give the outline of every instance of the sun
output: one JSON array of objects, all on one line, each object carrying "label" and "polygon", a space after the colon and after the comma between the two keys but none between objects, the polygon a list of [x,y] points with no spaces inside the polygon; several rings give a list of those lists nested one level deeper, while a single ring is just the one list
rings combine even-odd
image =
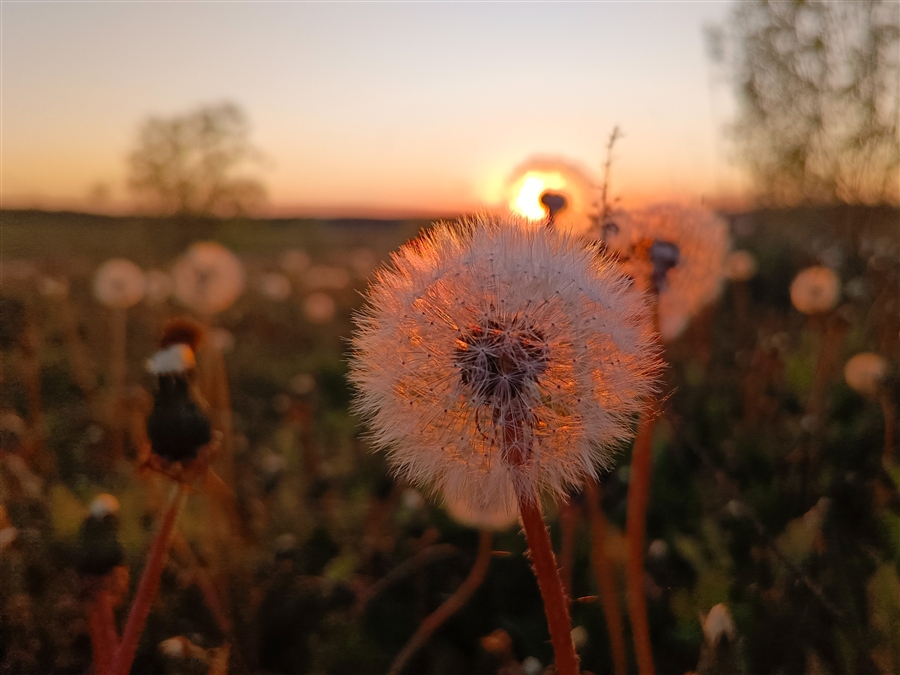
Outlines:
[{"label": "sun", "polygon": [[559,172],[529,171],[514,185],[509,205],[512,211],[532,220],[541,220],[547,217],[547,210],[540,200],[542,194],[549,190],[554,191],[565,190],[567,183],[566,179]]}]

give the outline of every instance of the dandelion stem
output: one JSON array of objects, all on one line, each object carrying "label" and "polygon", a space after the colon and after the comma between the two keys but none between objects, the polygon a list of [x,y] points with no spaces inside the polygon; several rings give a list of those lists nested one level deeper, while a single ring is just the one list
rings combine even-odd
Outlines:
[{"label": "dandelion stem", "polygon": [[600,487],[592,478],[586,484],[586,494],[592,534],[591,549],[591,559],[608,630],[613,662],[614,675],[627,675],[627,662],[623,620],[619,605],[619,600],[611,562],[605,548],[607,524],[600,502]]},{"label": "dandelion stem", "polygon": [[161,523],[150,549],[136,595],[130,609],[121,643],[116,651],[112,669],[112,675],[129,675],[143,629],[159,588],[162,572],[172,540],[175,525],[187,492],[187,486],[179,483],[174,489]]},{"label": "dandelion stem", "polygon": [[451,616],[464,606],[484,580],[489,564],[492,553],[493,534],[489,531],[482,529],[479,533],[479,548],[475,562],[468,576],[451,596],[424,620],[411,638],[395,659],[389,671],[389,675],[400,675],[410,659],[423,647],[434,632],[438,628]]},{"label": "dandelion stem", "polygon": [[[115,643],[111,641],[113,637],[109,629],[108,618],[105,611],[109,608],[108,597],[104,590],[98,590],[95,596],[90,600],[88,608],[88,623],[92,649],[92,657],[94,670],[97,675],[110,675],[114,650],[116,649]],[[102,606],[104,598],[106,602],[106,607]]]},{"label": "dandelion stem", "polygon": [[520,494],[518,496],[518,504],[534,571],[542,598],[555,657],[557,675],[576,675],[580,672],[578,659],[571,634],[572,630],[567,598],[564,591],[549,535],[536,494]]},{"label": "dandelion stem", "polygon": [[889,392],[884,392],[881,396],[881,402],[885,426],[884,444],[882,458],[882,463],[885,469],[891,464],[894,445],[894,435],[896,415],[896,408]]},{"label": "dandelion stem", "polygon": [[649,497],[649,491],[652,457],[652,440],[654,424],[653,410],[645,413],[641,420],[633,451],[627,505],[626,531],[628,547],[628,553],[626,569],[627,599],[637,662],[640,675],[653,675],[654,666],[643,583],[644,577],[644,547],[646,514]]}]

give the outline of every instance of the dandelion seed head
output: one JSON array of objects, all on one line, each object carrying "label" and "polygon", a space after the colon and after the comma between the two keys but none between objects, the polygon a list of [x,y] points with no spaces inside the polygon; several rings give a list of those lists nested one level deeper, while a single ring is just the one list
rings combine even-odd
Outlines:
[{"label": "dandelion seed head", "polygon": [[875,398],[879,395],[888,374],[888,364],[885,358],[875,353],[861,353],[852,357],[845,365],[844,374],[847,384],[855,391],[867,397]]},{"label": "dandelion seed head", "polygon": [[735,250],[728,255],[725,261],[725,275],[728,280],[735,282],[748,281],[755,276],[758,268],[758,264],[753,254],[745,250]]},{"label": "dandelion seed head", "polygon": [[99,302],[108,307],[118,309],[127,309],[137,304],[144,297],[145,289],[145,279],[143,271],[136,264],[129,260],[120,258],[107,260],[99,267],[95,275],[93,288],[95,297]]},{"label": "dandelion seed head", "polygon": [[484,217],[453,224],[441,224],[401,248],[386,267],[377,272],[352,342],[351,378],[357,389],[355,412],[369,420],[373,445],[385,451],[394,471],[411,482],[477,512],[501,511],[516,502],[516,495],[542,493],[558,498],[612,462],[615,445],[632,435],[632,420],[652,391],[660,364],[645,299],[631,288],[617,266],[595,249],[561,232],[515,219]]},{"label": "dandelion seed head", "polygon": [[89,513],[92,518],[101,519],[109,515],[116,516],[119,514],[120,508],[119,502],[114,495],[103,493],[96,496],[89,506]]},{"label": "dandelion seed head", "polygon": [[836,306],[840,296],[840,282],[834,271],[824,266],[813,266],[800,271],[790,285],[790,295],[793,306],[799,311],[805,314],[814,314],[828,312]]},{"label": "dandelion seed head", "polygon": [[518,523],[519,517],[518,507],[515,501],[511,501],[491,509],[474,509],[467,501],[453,500],[445,500],[444,505],[447,512],[453,520],[462,525],[476,529],[500,532],[508,530]]},{"label": "dandelion seed head", "polygon": [[213,242],[199,242],[190,246],[186,253],[175,265],[172,270],[175,287],[175,296],[182,304],[203,315],[213,315],[223,311],[232,305],[243,292],[245,284],[245,273],[243,265],[236,255],[220,244]]},{"label": "dandelion seed head", "polygon": [[709,210],[664,204],[633,212],[615,212],[593,232],[622,263],[638,289],[658,292],[660,332],[664,340],[674,339],[682,332],[691,318],[719,296],[729,244],[726,223]]}]

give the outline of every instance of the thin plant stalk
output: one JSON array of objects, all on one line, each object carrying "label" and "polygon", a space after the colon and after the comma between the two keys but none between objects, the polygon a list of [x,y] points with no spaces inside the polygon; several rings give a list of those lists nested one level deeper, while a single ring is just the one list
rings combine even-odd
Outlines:
[{"label": "thin plant stalk", "polygon": [[579,662],[571,634],[572,629],[569,611],[569,602],[563,588],[550,538],[536,494],[518,494],[518,505],[533,567],[543,602],[555,658],[555,662],[557,675],[576,675],[580,673]]},{"label": "thin plant stalk", "polygon": [[85,400],[93,415],[97,413],[94,409],[97,379],[85,346],[79,334],[78,324],[71,304],[64,298],[58,305],[58,309],[74,380],[81,390]]},{"label": "thin plant stalk", "polygon": [[109,630],[108,619],[105,609],[110,608],[107,595],[106,600],[106,607],[103,606],[103,598],[107,593],[103,590],[99,590],[89,602],[88,613],[88,625],[91,642],[93,667],[96,675],[110,675],[115,651],[117,647],[116,642],[112,641],[112,636]]},{"label": "thin plant stalk", "polygon": [[889,392],[885,391],[880,398],[884,420],[885,428],[884,443],[882,457],[882,464],[886,469],[893,462],[896,416],[897,410]]},{"label": "thin plant stalk", "polygon": [[126,310],[117,308],[112,311],[111,317],[110,374],[110,387],[111,417],[113,436],[113,445],[112,458],[115,463],[121,460],[124,454],[125,426],[121,416],[127,370],[127,315]]},{"label": "thin plant stalk", "polygon": [[644,548],[646,517],[649,495],[652,460],[652,438],[655,418],[651,409],[642,416],[634,446],[631,467],[627,506],[626,532],[628,551],[626,570],[627,600],[637,663],[640,675],[654,675],[654,665],[644,589]]},{"label": "thin plant stalk", "polygon": [[43,468],[55,471],[55,461],[52,454],[46,451],[44,445],[44,413],[42,404],[40,351],[41,341],[40,329],[33,315],[29,310],[25,317],[25,325],[20,339],[19,350],[20,357],[19,361],[28,404],[28,416],[29,442],[25,448],[27,457],[34,455],[44,464]]},{"label": "thin plant stalk", "polygon": [[116,651],[112,669],[112,675],[127,675],[130,671],[148,615],[158,592],[162,573],[172,540],[176,522],[188,490],[186,485],[178,484],[174,488],[159,528],[149,551],[143,573],[139,583],[136,595],[130,609],[120,645]]},{"label": "thin plant stalk", "polygon": [[468,576],[451,596],[424,620],[414,634],[394,660],[389,671],[389,675],[400,675],[410,660],[427,642],[436,629],[440,627],[446,620],[464,606],[482,583],[486,575],[492,553],[493,534],[489,531],[482,529],[479,533],[479,547],[475,562]]},{"label": "thin plant stalk", "polygon": [[605,549],[606,534],[608,525],[600,503],[600,487],[592,478],[586,484],[586,495],[591,528],[591,557],[593,569],[600,595],[608,632],[613,663],[614,675],[627,675],[627,660],[623,618],[621,612],[612,563]]}]

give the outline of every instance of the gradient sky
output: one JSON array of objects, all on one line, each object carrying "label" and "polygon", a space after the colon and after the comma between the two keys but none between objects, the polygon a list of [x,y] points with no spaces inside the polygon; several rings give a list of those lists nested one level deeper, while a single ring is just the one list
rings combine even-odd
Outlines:
[{"label": "gradient sky", "polygon": [[448,213],[499,203],[510,171],[532,155],[561,156],[599,174],[607,136],[617,123],[626,135],[617,146],[612,189],[627,204],[653,199],[696,201],[738,191],[744,183],[728,163],[721,129],[733,106],[726,84],[713,87],[703,44],[702,25],[726,19],[730,2],[452,3],[174,2],[4,2],[0,4],[2,39],[0,191],[3,206],[88,207],[92,187],[103,182],[112,189],[112,207],[125,204],[126,157],[146,116],[184,113],[206,103],[231,100],[243,107],[253,127],[252,139],[270,159],[261,176],[268,187],[271,208],[282,213]]}]

